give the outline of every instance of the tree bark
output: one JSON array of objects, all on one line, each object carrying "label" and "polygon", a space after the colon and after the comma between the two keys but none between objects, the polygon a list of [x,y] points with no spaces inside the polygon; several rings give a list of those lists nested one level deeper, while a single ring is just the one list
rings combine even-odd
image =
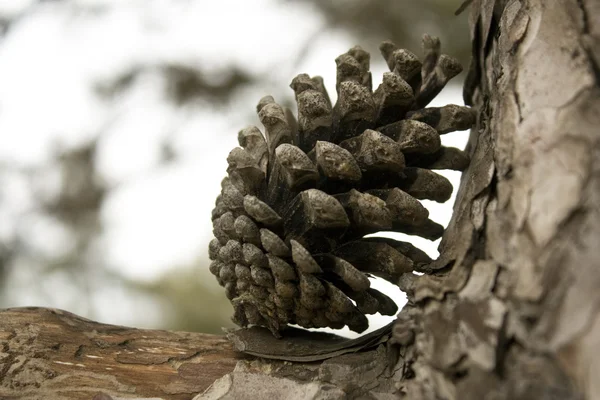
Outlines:
[{"label": "tree bark", "polygon": [[452,220],[442,240],[440,259],[434,262],[440,273],[424,276],[409,284],[417,328],[415,344],[414,378],[406,381],[407,398],[479,399],[483,398],[506,399],[600,399],[600,318],[599,310],[600,258],[600,134],[600,97],[598,60],[600,56],[600,3],[592,0],[541,1],[473,1],[470,21],[473,43],[473,61],[465,89],[465,100],[479,110],[477,127],[472,130],[469,145],[471,165],[463,175]]},{"label": "tree bark", "polygon": [[0,398],[88,398],[101,391],[116,397],[154,396],[169,399],[191,398],[216,381],[199,399],[291,398],[298,399],[386,398],[437,399],[600,399],[600,184],[600,3],[596,0],[475,0],[472,4],[470,21],[473,44],[473,61],[465,89],[465,99],[478,110],[478,125],[472,130],[468,148],[472,163],[463,175],[451,221],[440,246],[440,258],[431,265],[432,273],[421,276],[406,274],[398,282],[410,299],[394,326],[393,340],[369,350],[306,363],[254,358],[241,359],[224,338],[201,334],[138,330],[94,323],[56,310],[31,309],[7,310],[0,314]]},{"label": "tree bark", "polygon": [[162,397],[166,399],[190,399],[196,394],[205,390],[216,379],[232,371],[237,361],[244,358],[240,353],[235,352],[227,339],[221,336],[193,333],[135,329],[99,323],[82,318],[61,310],[38,308],[18,308],[0,311],[0,399],[91,399],[101,391],[109,395],[128,397]]}]

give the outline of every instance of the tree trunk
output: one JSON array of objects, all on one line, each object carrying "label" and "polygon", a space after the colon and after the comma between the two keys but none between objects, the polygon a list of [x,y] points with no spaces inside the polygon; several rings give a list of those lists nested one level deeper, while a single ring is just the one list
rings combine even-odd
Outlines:
[{"label": "tree trunk", "polygon": [[421,277],[410,287],[417,310],[418,331],[415,342],[414,379],[407,381],[408,398],[481,399],[559,399],[600,398],[600,291],[600,206],[600,96],[598,63],[600,55],[600,3],[595,0],[535,1],[481,1],[474,1],[470,20],[473,42],[473,60],[464,95],[479,112],[477,128],[472,130],[469,146],[472,163],[463,176],[453,216],[440,248],[439,275]]},{"label": "tree trunk", "polygon": [[431,267],[436,272],[419,277],[408,273],[399,282],[410,301],[400,314],[389,345],[378,344],[366,351],[337,355],[323,361],[293,362],[239,356],[224,338],[201,334],[138,330],[95,323],[55,310],[31,309],[6,310],[0,313],[0,398],[57,398],[90,399],[100,391],[115,397],[136,398],[153,396],[168,399],[192,398],[218,379],[199,399],[291,398],[298,399],[391,399],[400,396],[412,399],[600,399],[600,104],[600,2],[596,0],[475,0],[471,6],[473,60],[464,96],[478,111],[478,122],[467,145],[472,164],[463,175],[452,220],[442,240],[440,257]]}]

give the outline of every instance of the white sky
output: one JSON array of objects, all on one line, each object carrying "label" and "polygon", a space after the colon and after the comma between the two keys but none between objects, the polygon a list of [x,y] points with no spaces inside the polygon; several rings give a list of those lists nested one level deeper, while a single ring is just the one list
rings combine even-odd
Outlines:
[{"label": "white sky", "polygon": [[[212,236],[210,216],[226,167],[226,156],[237,143],[237,132],[246,125],[259,123],[246,118],[259,99],[273,88],[285,89],[296,74],[303,72],[324,77],[331,95],[335,98],[335,57],[354,45],[351,38],[340,32],[327,32],[314,43],[301,65],[293,65],[298,45],[324,25],[323,18],[307,7],[290,3],[284,6],[272,0],[249,1],[79,0],[56,4],[44,2],[19,20],[0,44],[0,164],[28,167],[47,167],[44,180],[51,183],[56,176],[50,164],[51,149],[56,145],[77,146],[102,132],[97,161],[101,178],[114,188],[102,211],[105,228],[102,247],[111,267],[134,279],[151,280],[163,274],[167,268],[207,259],[207,245]],[[248,65],[256,75],[268,75],[267,90],[252,88],[244,91],[224,110],[219,112],[201,105],[176,108],[165,100],[162,80],[158,75],[144,74],[127,93],[111,103],[97,97],[94,87],[137,65],[170,61],[200,66],[210,73],[232,63]],[[120,288],[112,287],[94,295],[104,322],[150,325],[159,318],[158,312],[147,313],[148,303],[128,297]],[[0,216],[5,223],[0,228],[0,235],[8,235],[18,219],[31,218],[32,201],[22,180],[17,177],[4,177],[2,194],[4,203]],[[21,293],[12,305],[42,305],[63,307],[73,300],[65,280],[57,279],[58,295],[41,297],[18,288],[28,282],[22,271],[13,275],[15,293]],[[32,222],[30,229],[40,237],[39,244],[52,250],[52,243],[69,240],[53,221]],[[160,145],[169,136],[179,157],[175,163],[159,167]],[[450,217],[452,200],[443,205],[426,201],[432,219],[445,225]],[[18,15],[33,2],[24,0],[0,0],[0,15]],[[460,88],[451,86],[431,105],[462,104]],[[462,132],[443,136],[443,144],[463,148],[468,134]],[[378,84],[385,66],[377,53],[372,53],[374,83]],[[411,241],[435,257],[437,244],[411,236]],[[111,6],[99,14],[81,12],[77,5]],[[459,173],[447,173],[457,188]],[[83,305],[76,312],[85,315],[87,308]]]}]

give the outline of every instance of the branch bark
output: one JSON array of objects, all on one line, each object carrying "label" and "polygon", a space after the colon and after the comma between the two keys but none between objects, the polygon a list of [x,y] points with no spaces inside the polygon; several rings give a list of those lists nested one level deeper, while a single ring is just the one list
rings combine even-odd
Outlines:
[{"label": "branch bark", "polygon": [[[201,399],[228,398],[232,399],[257,398],[331,399],[344,398],[348,392],[359,395],[369,392],[379,393],[383,396],[394,391],[394,373],[399,380],[399,368],[388,369],[389,349],[384,345],[356,354],[342,354],[323,361],[296,363],[245,356],[233,349],[231,343],[223,336],[194,333],[136,329],[93,322],[62,310],[31,307],[0,310],[0,399],[74,399],[117,400],[122,398],[133,399],[190,399],[196,395]],[[267,330],[270,340],[275,340]]]},{"label": "branch bark", "polygon": [[0,399],[79,399],[91,400],[96,394],[103,392],[109,395],[130,398],[158,397],[168,399],[188,399],[203,391],[217,379],[233,370],[237,361],[242,358],[224,337],[208,334],[136,329],[93,322],[62,310],[37,308],[17,308],[0,311]]}]

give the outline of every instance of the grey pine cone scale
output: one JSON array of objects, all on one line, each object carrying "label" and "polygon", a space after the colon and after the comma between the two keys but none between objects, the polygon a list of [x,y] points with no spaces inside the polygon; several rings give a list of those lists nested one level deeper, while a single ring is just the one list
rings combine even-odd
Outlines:
[{"label": "grey pine cone scale", "polygon": [[270,96],[263,97],[256,108],[265,134],[256,127],[245,128],[238,135],[240,147],[233,149],[227,159],[229,166],[212,214],[214,238],[209,245],[210,269],[234,306],[234,322],[240,326],[255,325],[265,326],[278,337],[289,323],[308,328],[349,328],[360,333],[368,327],[367,314],[394,315],[399,308],[389,297],[370,287],[369,276],[379,276],[395,283],[402,274],[418,269],[431,261],[425,253],[411,244],[390,239],[364,237],[380,231],[398,231],[434,240],[442,235],[443,227],[428,218],[428,211],[418,200],[428,199],[444,203],[452,193],[451,183],[433,169],[463,170],[468,164],[468,157],[459,149],[442,147],[440,134],[471,128],[475,115],[469,108],[453,105],[437,108],[424,108],[462,68],[456,60],[440,53],[439,39],[424,35],[425,56],[422,62],[412,53],[386,41],[379,47],[391,71],[384,74],[382,84],[373,92],[369,67],[370,55],[357,46],[336,59],[338,101],[332,105],[321,78],[300,74],[291,83],[297,103],[297,119]]}]

